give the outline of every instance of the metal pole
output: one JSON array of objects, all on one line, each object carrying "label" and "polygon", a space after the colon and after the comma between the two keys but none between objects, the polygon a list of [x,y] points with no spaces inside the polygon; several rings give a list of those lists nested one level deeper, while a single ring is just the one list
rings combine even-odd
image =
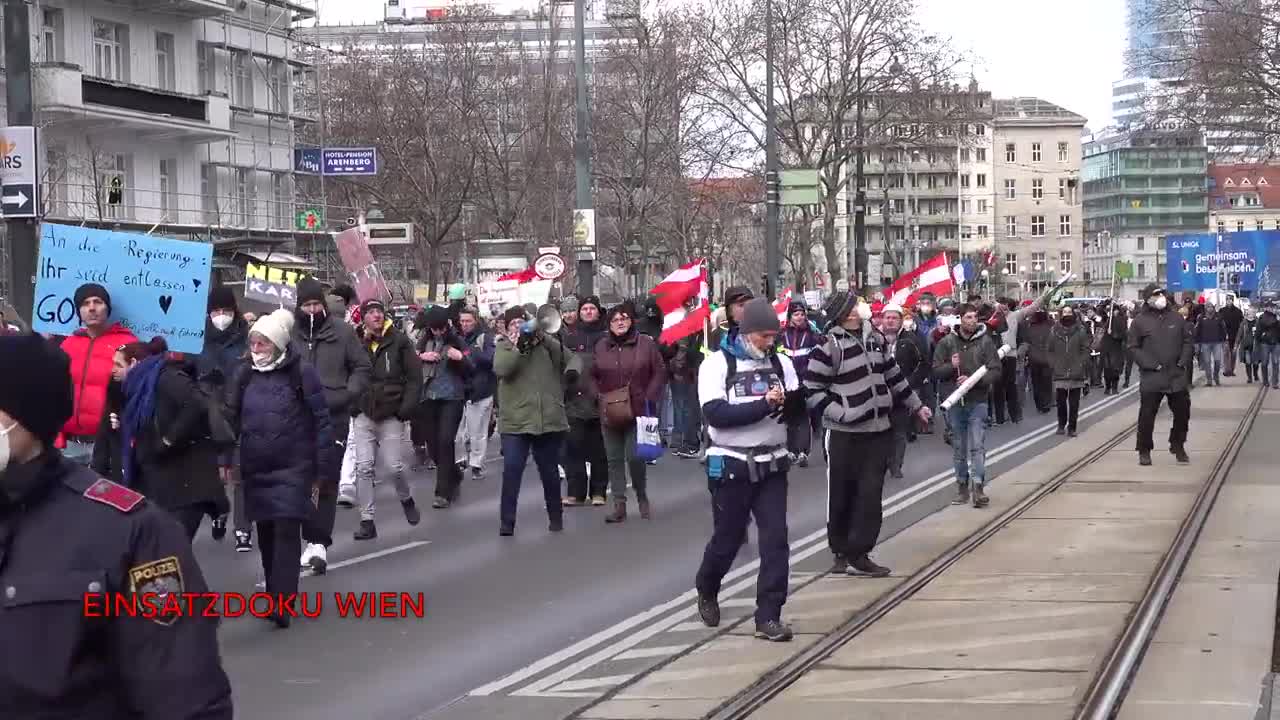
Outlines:
[{"label": "metal pole", "polygon": [[[29,8],[25,0],[6,0],[3,25],[5,51],[7,122],[9,126],[34,126],[34,110],[32,89],[31,49]],[[35,279],[38,252],[37,233],[38,219],[15,218],[6,220],[7,241],[10,260],[10,285],[12,296],[10,301],[20,318],[30,326],[33,321]],[[37,189],[35,202],[43,201]]]},{"label": "metal pole", "polygon": [[770,300],[776,298],[776,287],[780,270],[780,249],[779,166],[777,152],[775,105],[774,96],[773,1],[766,0],[765,32],[766,36],[766,225],[765,247],[766,255],[766,293]]},{"label": "metal pole", "polygon": [[[575,156],[576,204],[578,210],[593,210],[593,203],[591,188],[591,172],[589,146],[589,125],[590,117],[587,92],[585,48],[585,0],[574,0],[575,42],[576,110]],[[594,294],[594,277],[595,247],[579,248],[577,255],[577,273],[579,297],[586,297]]]},{"label": "metal pole", "polygon": [[[865,216],[866,200],[864,189],[864,103],[862,87],[862,59],[860,55],[855,73],[855,90],[857,94],[855,117],[856,151],[855,170],[855,183],[852,195],[846,195],[853,199],[852,213],[854,218],[852,237],[846,238],[846,275],[851,281],[855,278],[860,278],[859,269],[866,266]],[[860,288],[866,281],[862,280],[858,284]],[[883,180],[887,182],[887,172]],[[833,284],[837,279],[832,277]]]}]

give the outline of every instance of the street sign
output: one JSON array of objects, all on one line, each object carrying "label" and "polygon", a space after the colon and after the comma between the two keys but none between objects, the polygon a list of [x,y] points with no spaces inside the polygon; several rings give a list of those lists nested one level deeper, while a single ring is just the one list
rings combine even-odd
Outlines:
[{"label": "street sign", "polygon": [[563,275],[566,267],[563,258],[558,255],[552,254],[545,254],[538,257],[535,261],[533,266],[536,274],[541,278],[545,280],[553,280],[557,279]]},{"label": "street sign", "polygon": [[296,219],[296,229],[307,231],[318,231],[324,222],[322,210],[316,209],[306,209],[298,212]]},{"label": "street sign", "polygon": [[321,173],[321,160],[322,148],[295,148],[294,153],[294,169],[296,173],[318,175]]},{"label": "street sign", "polygon": [[573,238],[575,246],[580,248],[595,247],[595,221],[593,209],[575,209],[574,216]]},{"label": "street sign", "polygon": [[369,176],[376,175],[378,168],[376,148],[323,148],[321,155],[321,161],[322,173],[327,176]]},{"label": "street sign", "polygon": [[0,162],[0,198],[3,204],[3,216],[8,218],[37,217],[39,205],[38,196],[38,172],[36,131],[34,127],[26,126],[5,127],[0,132],[0,147],[3,151],[3,158]]}]

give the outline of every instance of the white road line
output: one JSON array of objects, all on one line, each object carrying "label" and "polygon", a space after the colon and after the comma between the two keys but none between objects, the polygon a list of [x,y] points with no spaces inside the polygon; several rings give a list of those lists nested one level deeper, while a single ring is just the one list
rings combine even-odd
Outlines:
[{"label": "white road line", "polygon": [[689,646],[683,645],[679,645],[659,646],[646,648],[639,648],[622,653],[611,659],[618,661],[644,659],[659,657],[665,657],[676,654],[685,650]]},{"label": "white road line", "polygon": [[635,673],[630,674],[589,678],[567,681],[558,686],[556,692],[573,692],[591,689],[613,687],[629,680],[634,677]]},{"label": "white road line", "polygon": [[[327,571],[343,568],[408,550],[429,545],[432,541],[411,541],[411,542],[388,548],[364,555],[355,557],[327,565]],[[305,577],[314,576],[313,572],[307,571],[301,574]]]},{"label": "white road line", "polygon": [[[470,692],[469,696],[489,696],[521,683],[582,654],[629,631],[675,610],[686,608],[696,597],[696,590],[689,590],[679,596],[619,622],[582,640]],[[901,500],[911,497],[915,502],[945,487],[954,475],[954,469],[948,469],[884,499],[888,516],[900,511]],[[609,648],[605,658],[611,653],[628,649],[694,615],[690,609],[666,618]],[[1013,448],[1021,449],[1051,435],[1056,429],[1056,421],[993,449],[988,462],[995,462]],[[821,528],[793,543],[792,565],[811,556],[825,547],[826,528]],[[1080,415],[1087,417],[1112,406],[1136,392],[1136,386],[1090,407]],[[725,582],[731,582],[755,572],[760,565],[758,558],[733,569],[725,578]],[[752,576],[744,581],[725,588],[721,595],[731,596],[753,585],[756,579]],[[530,686],[530,690],[545,685],[540,682]],[[575,668],[583,663],[574,663]]]}]

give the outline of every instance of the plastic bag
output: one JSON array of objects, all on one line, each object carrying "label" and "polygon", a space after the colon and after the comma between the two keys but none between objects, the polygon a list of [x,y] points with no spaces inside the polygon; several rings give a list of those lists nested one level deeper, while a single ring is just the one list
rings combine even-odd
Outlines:
[{"label": "plastic bag", "polygon": [[662,457],[663,449],[659,431],[659,418],[651,416],[641,416],[636,418],[636,437],[635,456],[639,461],[650,462]]}]

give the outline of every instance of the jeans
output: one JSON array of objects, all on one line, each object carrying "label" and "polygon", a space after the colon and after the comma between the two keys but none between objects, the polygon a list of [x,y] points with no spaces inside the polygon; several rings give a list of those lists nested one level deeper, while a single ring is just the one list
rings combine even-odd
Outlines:
[{"label": "jeans", "polygon": [[501,437],[503,465],[503,475],[500,505],[500,523],[503,528],[515,528],[519,494],[521,489],[523,473],[531,451],[541,481],[546,509],[550,519],[562,517],[563,510],[559,493],[560,486],[558,465],[563,433],[551,433],[538,435],[503,433]]},{"label": "jeans", "polygon": [[466,402],[461,422],[458,427],[455,439],[455,461],[459,464],[465,464],[473,468],[483,468],[487,447],[489,425],[494,398],[491,396],[485,399]]},{"label": "jeans", "polygon": [[1261,373],[1262,383],[1274,386],[1280,383],[1280,345],[1258,344],[1253,352],[1258,353],[1258,361],[1261,366]]},{"label": "jeans", "polygon": [[[606,497],[608,485],[608,462],[599,418],[587,419],[570,418],[570,429],[566,439],[566,449],[564,463],[567,483],[566,496],[582,501],[590,497]],[[589,478],[587,467],[590,463]]]},{"label": "jeans", "polygon": [[670,442],[672,449],[696,452],[700,449],[701,425],[696,384],[692,383],[673,381],[670,386],[672,402],[673,425]]},{"label": "jeans", "polygon": [[1213,385],[1220,385],[1220,377],[1224,360],[1224,342],[1198,344],[1196,349],[1199,357],[1201,367],[1207,378],[1207,385],[1210,380]]},{"label": "jeans", "polygon": [[865,433],[830,431],[827,435],[828,462],[827,467],[828,495],[827,535],[829,547],[834,555],[851,560],[867,554],[875,547],[883,524],[883,488],[892,448],[892,431]]},{"label": "jeans", "polygon": [[624,428],[619,429],[603,426],[603,435],[607,458],[611,496],[616,501],[620,500],[625,501],[627,497],[626,487],[629,470],[631,482],[637,498],[643,499],[647,498],[647,469],[644,461],[635,458],[636,431],[635,423],[631,423]]},{"label": "jeans", "polygon": [[1189,391],[1185,391],[1174,393],[1140,391],[1140,404],[1137,428],[1137,451],[1142,452],[1149,452],[1154,449],[1154,424],[1162,400],[1166,398],[1173,417],[1169,438],[1170,449],[1183,448],[1188,434],[1191,404]]},{"label": "jeans", "polygon": [[[335,468],[329,475],[335,479],[322,485],[319,489],[316,505],[308,506],[308,514],[302,523],[302,537],[308,544],[319,544],[327,548],[332,545],[332,536],[336,519],[338,484],[336,478],[340,475],[341,468]],[[349,429],[350,421],[343,413],[331,413],[335,437],[340,438],[346,455],[345,449],[349,443]],[[237,504],[243,500],[243,490],[236,497]],[[235,528],[240,529],[239,519]]]},{"label": "jeans", "polygon": [[758,576],[755,621],[759,623],[779,620],[787,594],[789,574],[789,548],[787,518],[787,472],[773,472],[766,474],[757,482],[751,482],[745,471],[720,479],[712,491],[714,533],[705,548],[694,586],[701,595],[714,598],[719,594],[724,576],[728,573],[742,545],[749,520],[754,516],[759,533],[760,566]]},{"label": "jeans", "polygon": [[1073,432],[1077,430],[1077,425],[1082,388],[1072,387],[1074,388],[1056,388],[1055,392],[1057,408],[1058,426],[1060,430],[1065,429]]},{"label": "jeans", "polygon": [[435,496],[451,501],[457,500],[461,474],[455,462],[455,442],[463,416],[465,401],[460,399],[454,400],[426,400],[418,406],[418,414],[413,423],[414,428],[422,427],[436,466],[436,477]]},{"label": "jeans", "polygon": [[355,476],[360,507],[361,520],[374,520],[374,478],[377,464],[381,464],[391,469],[394,483],[399,499],[403,502],[412,499],[412,493],[405,471],[403,460],[405,449],[405,423],[393,417],[376,422],[361,414],[353,422],[355,453]]},{"label": "jeans", "polygon": [[987,411],[985,401],[966,404],[956,404],[950,409],[949,414],[953,435],[953,461],[958,485],[966,485],[972,482],[975,487],[984,487],[986,483],[985,474],[985,443],[986,427],[983,421]]}]

